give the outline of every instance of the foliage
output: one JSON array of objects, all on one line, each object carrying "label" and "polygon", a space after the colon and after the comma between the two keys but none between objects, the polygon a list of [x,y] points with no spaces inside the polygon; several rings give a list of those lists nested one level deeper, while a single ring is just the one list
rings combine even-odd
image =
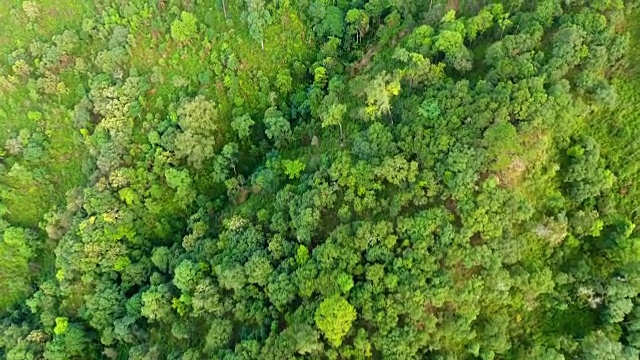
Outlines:
[{"label": "foliage", "polygon": [[291,160],[283,160],[284,171],[287,176],[291,179],[295,179],[300,177],[301,172],[305,169],[305,164],[299,159],[297,159],[293,161]]},{"label": "foliage", "polygon": [[216,140],[217,135],[216,131],[219,126],[218,110],[216,108],[215,104],[207,100],[203,96],[199,96],[192,100],[185,102],[178,110],[180,132],[175,135],[175,143],[176,155],[180,157],[186,158],[189,163],[196,168],[201,167],[204,161],[214,156],[215,152]]},{"label": "foliage", "polygon": [[640,286],[638,120],[638,9],[633,1],[323,1],[127,1],[5,1],[0,6],[0,95],[0,310],[0,359],[418,359],[637,359],[640,351]]},{"label": "foliage", "polygon": [[356,309],[343,298],[337,295],[335,295],[322,301],[315,313],[314,319],[317,326],[324,334],[330,343],[336,347],[340,346],[343,338],[347,333],[351,327],[352,323],[356,318]]},{"label": "foliage", "polygon": [[[29,234],[25,229],[14,227],[3,228],[0,226],[0,233],[2,237],[0,244],[0,285],[4,291],[0,299],[0,308],[7,308],[22,298],[27,294],[29,286],[29,275],[30,262],[34,252],[29,240]],[[2,221],[0,217],[0,225]]]},{"label": "foliage", "polygon": [[197,28],[197,20],[195,16],[189,12],[183,11],[179,19],[174,20],[171,24],[171,36],[175,41],[183,42],[188,41],[196,36]]}]

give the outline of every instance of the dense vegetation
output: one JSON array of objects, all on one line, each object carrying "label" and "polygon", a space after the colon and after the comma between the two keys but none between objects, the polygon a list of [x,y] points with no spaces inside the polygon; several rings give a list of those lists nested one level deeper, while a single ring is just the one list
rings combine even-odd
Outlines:
[{"label": "dense vegetation", "polygon": [[0,289],[0,357],[8,359],[451,359],[628,360],[640,358],[640,220],[640,66],[640,20],[633,0],[505,0],[501,1],[375,0],[95,0],[4,1],[0,2]]}]

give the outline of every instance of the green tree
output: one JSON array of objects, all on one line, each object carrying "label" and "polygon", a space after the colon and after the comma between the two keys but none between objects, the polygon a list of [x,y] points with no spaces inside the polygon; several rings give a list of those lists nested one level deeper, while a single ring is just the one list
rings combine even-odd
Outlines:
[{"label": "green tree", "polygon": [[270,108],[265,113],[263,120],[266,126],[265,133],[268,139],[273,140],[277,148],[283,148],[290,141],[292,134],[290,123],[286,120],[281,112],[275,108]]},{"label": "green tree", "polygon": [[92,354],[90,347],[90,339],[84,331],[76,324],[70,324],[64,333],[58,334],[53,338],[53,340],[47,343],[44,353],[44,358],[48,360],[59,360],[73,358],[80,358],[87,357],[87,354]]},{"label": "green tree", "polygon": [[343,339],[350,329],[357,316],[356,309],[345,299],[338,295],[334,295],[322,301],[315,313],[314,319],[317,326],[323,333],[327,339],[333,346],[338,347],[342,344]]},{"label": "green tree", "polygon": [[186,208],[195,198],[195,193],[192,187],[192,180],[188,170],[179,170],[172,168],[168,168],[165,172],[165,179],[169,187],[176,190],[175,199],[177,203]]},{"label": "green tree", "polygon": [[246,18],[249,25],[250,34],[253,40],[260,42],[262,50],[264,50],[264,28],[271,23],[271,15],[267,8],[264,0],[246,0],[247,10]]},{"label": "green tree", "polygon": [[273,268],[266,253],[261,252],[253,255],[251,257],[244,266],[247,275],[247,279],[249,283],[254,283],[263,286],[267,285],[269,277],[273,271]]},{"label": "green tree", "polygon": [[365,10],[355,9],[350,9],[347,13],[345,19],[348,24],[348,33],[353,36],[354,34],[356,37],[356,43],[360,43],[361,39],[365,36],[369,29],[369,24],[370,20],[368,15]]},{"label": "green tree", "polygon": [[186,11],[182,11],[180,18],[173,21],[171,25],[171,37],[175,40],[181,42],[189,42],[197,36],[197,21],[196,17],[192,14]]},{"label": "green tree", "polygon": [[218,319],[213,319],[210,325],[210,329],[206,336],[205,341],[205,348],[211,353],[217,350],[222,348],[226,345],[230,338],[232,333],[232,324],[228,320]]},{"label": "green tree", "polygon": [[294,179],[299,178],[301,173],[305,169],[305,165],[300,159],[292,160],[288,160],[286,159],[281,162],[284,168],[285,175],[287,175],[289,179]]},{"label": "green tree", "polygon": [[218,129],[220,125],[220,121],[216,104],[208,100],[203,96],[198,96],[195,98],[184,102],[178,110],[177,114],[179,117],[178,123],[180,130],[175,137],[175,141],[176,155],[182,158],[186,158],[188,163],[197,169],[201,167],[204,161],[212,158],[215,154],[217,140],[219,137]]},{"label": "green tree", "polygon": [[625,346],[617,341],[610,339],[603,331],[596,331],[588,334],[582,342],[580,346],[580,352],[583,358],[587,360],[628,360],[635,359],[640,355],[637,349]]},{"label": "green tree", "polygon": [[6,309],[28,294],[29,288],[29,268],[34,252],[30,244],[30,237],[28,232],[24,229],[16,227],[9,227],[3,230],[0,226],[0,232],[2,236],[2,240],[0,243],[0,284],[4,290],[3,294],[0,297],[0,309]]},{"label": "green tree", "polygon": [[235,117],[231,122],[231,126],[237,134],[240,139],[245,139],[249,138],[251,132],[251,128],[255,123],[250,116],[245,114],[241,116]]},{"label": "green tree", "polygon": [[342,122],[347,109],[346,105],[338,103],[333,103],[328,106],[328,108],[320,113],[321,124],[323,128],[331,126],[338,126],[340,131],[340,136],[342,140],[343,138]]},{"label": "green tree", "polygon": [[604,190],[609,188],[613,185],[614,176],[609,170],[605,169],[603,160],[600,157],[600,151],[598,145],[593,138],[586,137],[577,140],[574,145],[567,150],[568,160],[567,170],[564,179],[566,191],[573,201],[580,203],[587,199],[596,197]]},{"label": "green tree", "polygon": [[[108,332],[113,328],[116,320],[124,315],[125,307],[125,297],[120,293],[120,289],[111,283],[100,283],[96,289],[94,294],[86,297],[87,312],[86,316],[89,320],[89,324],[96,329]],[[104,345],[111,345],[109,342]]]},{"label": "green tree", "polygon": [[195,287],[198,281],[199,276],[198,271],[198,265],[189,260],[184,260],[177,266],[174,272],[174,276],[173,281],[174,285],[183,292],[191,292]]},{"label": "green tree", "polygon": [[60,335],[65,333],[67,331],[69,323],[68,322],[68,318],[64,317],[59,317],[55,319],[56,325],[53,331],[56,335]]},{"label": "green tree", "polygon": [[172,316],[171,303],[171,295],[170,288],[164,284],[153,285],[146,291],[142,295],[142,305],[140,313],[151,321],[169,322]]}]

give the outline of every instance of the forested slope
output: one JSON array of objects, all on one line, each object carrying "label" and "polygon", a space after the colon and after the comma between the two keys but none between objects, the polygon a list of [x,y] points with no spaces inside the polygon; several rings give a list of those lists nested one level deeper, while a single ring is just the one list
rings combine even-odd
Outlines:
[{"label": "forested slope", "polygon": [[638,128],[640,73],[635,63],[640,50],[636,1],[611,0],[397,1],[136,0],[58,1],[4,1],[0,8],[0,256],[0,356],[9,359],[445,359],[639,359],[640,353],[640,244],[635,226],[640,220]]}]

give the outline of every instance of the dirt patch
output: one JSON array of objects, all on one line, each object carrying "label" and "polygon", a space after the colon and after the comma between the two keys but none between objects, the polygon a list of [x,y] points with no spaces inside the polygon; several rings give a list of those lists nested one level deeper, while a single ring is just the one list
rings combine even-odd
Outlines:
[{"label": "dirt patch", "polygon": [[513,188],[521,182],[526,172],[527,168],[527,163],[523,159],[519,158],[515,158],[507,168],[501,171],[497,175],[499,180],[502,185],[509,188]]},{"label": "dirt patch", "polygon": [[475,233],[470,239],[470,241],[471,245],[476,246],[478,246],[484,244],[484,241],[480,233]]},{"label": "dirt patch", "polygon": [[235,203],[239,205],[243,203],[248,199],[250,192],[250,190],[246,188],[242,188],[239,193],[237,197],[235,199]]},{"label": "dirt patch", "polygon": [[[367,66],[369,65],[373,57],[378,50],[381,44],[375,44],[369,48],[363,57],[358,61],[350,66],[349,70],[353,76],[358,73]],[[410,29],[406,29],[401,31],[392,38],[387,47],[393,48],[398,42],[401,38],[407,35]]]},{"label": "dirt patch", "polygon": [[448,198],[445,202],[444,205],[447,210],[452,214],[454,215],[454,225],[459,228],[463,226],[462,220],[459,215],[457,211],[457,206],[456,202],[452,198]]},{"label": "dirt patch", "polygon": [[376,46],[371,47],[359,61],[351,65],[349,71],[350,71],[352,75],[354,75],[358,73],[371,62],[373,56],[378,49],[378,45],[374,45]]}]

